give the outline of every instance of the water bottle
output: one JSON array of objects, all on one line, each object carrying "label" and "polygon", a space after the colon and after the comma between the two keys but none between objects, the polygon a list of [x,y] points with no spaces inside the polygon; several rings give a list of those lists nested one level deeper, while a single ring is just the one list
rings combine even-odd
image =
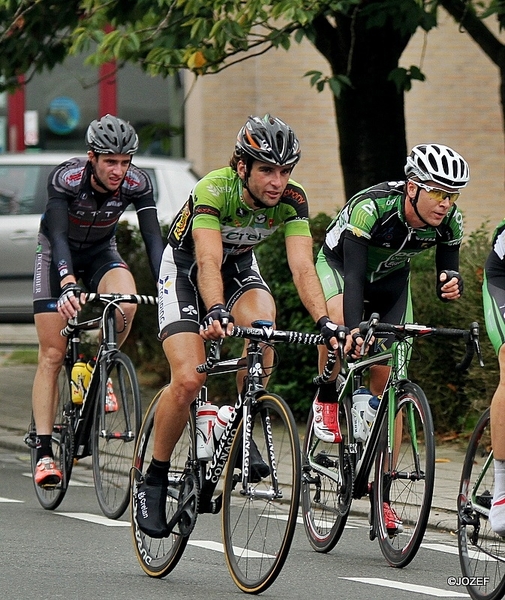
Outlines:
[{"label": "water bottle", "polygon": [[196,439],[197,457],[201,460],[209,460],[212,456],[214,448],[213,439],[213,430],[218,412],[218,407],[209,403],[205,403],[197,408],[196,421]]},{"label": "water bottle", "polygon": [[86,390],[89,384],[93,367],[89,365],[91,364],[84,362],[82,355],[73,365],[71,373],[71,380],[72,400],[74,404],[82,404]]},{"label": "water bottle", "polygon": [[369,403],[369,400],[373,397],[369,389],[362,386],[356,390],[353,395],[353,405],[351,410],[353,425],[353,432],[355,440],[364,442],[366,440],[368,433],[368,429],[365,423],[365,412]]},{"label": "water bottle", "polygon": [[225,429],[234,410],[233,406],[223,405],[218,411],[216,419],[214,423],[213,432],[214,448],[216,448],[217,444],[223,433]]},{"label": "water bottle", "polygon": [[364,424],[367,429],[367,435],[368,435],[376,415],[377,409],[380,403],[380,396],[371,396],[369,399],[367,404],[365,408],[364,417]]}]

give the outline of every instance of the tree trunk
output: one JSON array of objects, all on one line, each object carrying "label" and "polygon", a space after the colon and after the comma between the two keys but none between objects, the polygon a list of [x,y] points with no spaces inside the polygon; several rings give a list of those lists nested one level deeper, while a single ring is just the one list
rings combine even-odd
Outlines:
[{"label": "tree trunk", "polygon": [[340,145],[340,158],[343,172],[345,191],[347,197],[366,187],[385,180],[400,180],[404,178],[404,166],[407,153],[404,105],[404,91],[398,91],[396,85],[388,79],[392,70],[398,67],[400,57],[411,36],[394,29],[389,19],[382,27],[367,28],[363,19],[358,11],[353,17],[345,17],[337,13],[333,15],[336,27],[332,26],[323,16],[313,21],[316,32],[316,47],[329,61],[334,75],[345,73],[350,77],[352,88],[346,87],[339,97],[335,97],[336,116]]}]

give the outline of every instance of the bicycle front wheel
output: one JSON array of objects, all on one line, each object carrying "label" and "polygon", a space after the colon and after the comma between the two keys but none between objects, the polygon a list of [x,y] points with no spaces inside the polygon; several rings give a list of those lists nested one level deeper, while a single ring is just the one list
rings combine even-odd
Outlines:
[{"label": "bicycle front wheel", "polygon": [[255,444],[266,466],[261,473],[267,472],[263,478],[253,476],[253,467],[244,490],[242,482],[242,454],[244,422],[239,423],[231,451],[225,476],[222,515],[223,538],[227,565],[234,582],[243,592],[254,593],[263,592],[273,583],[280,572],[287,557],[295,530],[300,492],[300,448],[298,434],[292,413],[284,400],[274,394],[265,394],[255,400],[251,407],[250,422],[245,425],[251,433],[251,445]]},{"label": "bicycle front wheel", "polygon": [[[137,503],[137,489],[153,453],[154,435],[154,417],[161,390],[153,400],[143,421],[136,446],[132,471],[131,500],[130,504],[133,544],[138,561],[145,573],[152,577],[160,578],[166,576],[175,568],[183,554],[188,542],[188,536],[181,535],[175,530],[166,538],[152,538],[139,529],[136,515]],[[168,476],[169,493],[167,497],[166,514],[168,523],[178,508],[178,496],[183,483],[188,464],[196,460],[194,453],[192,441],[195,435],[194,413],[190,410],[190,417],[187,425],[175,447],[170,460],[171,464]]]},{"label": "bicycle front wheel", "polygon": [[347,520],[352,499],[353,480],[352,457],[349,451],[349,444],[354,442],[349,402],[347,398],[339,404],[339,423],[343,441],[337,444],[322,442],[314,433],[312,408],[309,415],[303,447],[302,460],[302,475],[301,494],[303,521],[308,539],[313,548],[319,552],[328,552],[333,549],[341,537]]},{"label": "bicycle front wheel", "polygon": [[[52,435],[52,448],[55,461],[62,473],[62,481],[57,485],[43,488],[34,483],[35,494],[42,507],[47,510],[54,510],[60,505],[67,491],[73,465],[74,437],[71,424],[70,413],[73,409],[71,398],[70,376],[65,363],[60,370],[57,382],[57,410]],[[28,436],[31,449],[31,463],[32,473],[34,473],[37,461],[36,438],[36,432],[35,423],[32,415]]]},{"label": "bicycle front wheel", "polygon": [[458,541],[460,562],[463,575],[468,578],[467,590],[474,600],[497,600],[505,596],[505,540],[491,530],[488,519],[494,487],[494,467],[491,446],[490,423],[490,412],[488,408],[479,420],[471,437],[464,462],[458,498]]},{"label": "bicycle front wheel", "polygon": [[[406,381],[397,392],[392,454],[388,450],[384,434],[379,445],[376,462],[374,492],[375,519],[379,544],[382,552],[389,564],[395,567],[403,567],[410,563],[417,553],[426,529],[433,495],[435,463],[435,451],[434,430],[430,407],[423,391],[418,385]],[[399,519],[398,527],[391,528],[391,516],[386,505],[393,511],[394,520]]]},{"label": "bicycle front wheel", "polygon": [[130,358],[121,352],[117,352],[99,364],[100,372],[99,394],[95,403],[95,417],[92,435],[92,457],[94,481],[98,502],[104,515],[112,519],[118,519],[124,512],[129,503],[130,473],[136,437],[140,426],[141,414],[140,394],[135,370]]}]

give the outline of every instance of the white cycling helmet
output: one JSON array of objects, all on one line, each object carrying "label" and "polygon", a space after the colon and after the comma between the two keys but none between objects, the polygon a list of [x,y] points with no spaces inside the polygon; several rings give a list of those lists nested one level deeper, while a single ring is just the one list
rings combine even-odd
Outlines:
[{"label": "white cycling helmet", "polygon": [[441,184],[452,191],[456,191],[466,186],[469,180],[469,167],[467,163],[460,154],[446,146],[438,144],[422,144],[414,147],[407,159],[405,167],[405,173],[408,178],[416,177],[421,181],[432,181]]}]

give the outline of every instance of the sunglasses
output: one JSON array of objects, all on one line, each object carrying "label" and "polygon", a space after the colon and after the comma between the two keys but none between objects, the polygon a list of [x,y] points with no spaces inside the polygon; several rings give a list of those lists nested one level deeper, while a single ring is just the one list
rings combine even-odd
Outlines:
[{"label": "sunglasses", "polygon": [[423,189],[427,192],[430,197],[438,202],[443,202],[448,197],[450,205],[454,204],[460,195],[460,192],[451,192],[434,187],[429,186],[422,183],[410,180],[413,183],[417,186]]}]

